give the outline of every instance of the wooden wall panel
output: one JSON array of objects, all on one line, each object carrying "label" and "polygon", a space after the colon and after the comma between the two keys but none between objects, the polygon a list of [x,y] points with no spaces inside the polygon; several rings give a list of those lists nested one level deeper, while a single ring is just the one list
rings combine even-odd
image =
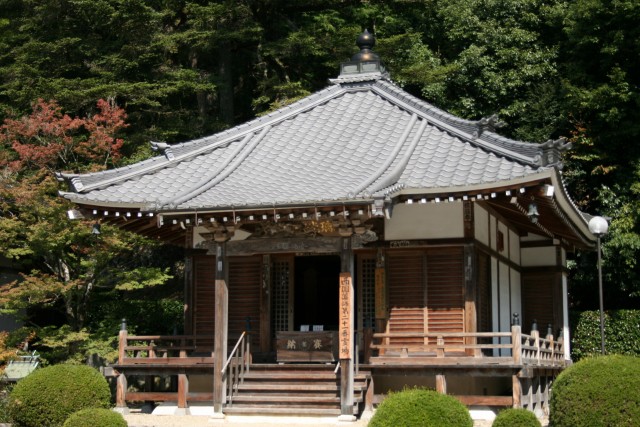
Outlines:
[{"label": "wooden wall panel", "polygon": [[[464,332],[464,306],[465,302],[464,293],[465,278],[464,273],[464,255],[463,248],[448,248],[446,249],[429,250],[427,257],[427,320],[428,332],[432,333],[443,332]],[[450,342],[462,342],[462,339],[454,339]]]},{"label": "wooden wall panel", "polygon": [[537,322],[541,337],[545,335],[547,330],[547,325],[551,323],[554,333],[563,323],[556,324],[554,320],[554,284],[556,272],[523,272],[522,279],[522,329],[524,333],[529,333],[534,320]]},{"label": "wooden wall panel", "polygon": [[[425,333],[425,320],[424,316],[425,298],[424,257],[424,252],[419,251],[411,252],[387,252],[388,257],[387,274],[389,298],[389,318],[387,326],[389,333],[403,333],[410,332]],[[423,343],[423,339],[419,338],[392,339],[391,344],[418,344]]]},{"label": "wooden wall panel", "polygon": [[207,338],[199,339],[196,345],[199,351],[212,351],[214,346],[215,322],[215,256],[195,255],[193,258],[193,284],[194,288],[193,293],[193,322],[192,329],[194,335],[202,336]]},{"label": "wooden wall panel", "polygon": [[260,344],[260,294],[262,275],[262,260],[261,256],[253,256],[251,257],[232,257],[228,258],[229,286],[229,319],[228,330],[230,339],[235,340],[245,331],[250,327],[252,334],[252,344]]}]

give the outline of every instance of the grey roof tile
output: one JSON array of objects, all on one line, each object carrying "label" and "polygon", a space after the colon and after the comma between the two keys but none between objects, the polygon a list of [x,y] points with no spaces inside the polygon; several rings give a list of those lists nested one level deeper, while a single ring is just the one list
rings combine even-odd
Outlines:
[{"label": "grey roof tile", "polygon": [[[462,187],[525,176],[539,170],[535,158],[540,152],[538,145],[513,141],[486,131],[477,139],[470,134],[476,127],[475,122],[459,119],[406,93],[385,79],[366,81],[343,81],[276,112],[217,134],[171,146],[174,160],[159,156],[124,168],[93,174],[63,176],[68,180],[74,178],[83,186],[63,195],[79,203],[131,205],[148,209],[221,209],[248,206],[254,207],[326,201],[338,202],[396,188],[433,189],[440,187]],[[218,181],[210,189],[202,183],[211,173]],[[424,120],[428,121],[422,133],[418,133]],[[403,142],[400,137],[407,129],[409,134]],[[170,200],[180,201],[176,206],[167,205]],[[400,173],[397,178],[391,176],[397,169]],[[265,128],[263,139],[256,139]],[[242,156],[240,164],[233,163]]]}]

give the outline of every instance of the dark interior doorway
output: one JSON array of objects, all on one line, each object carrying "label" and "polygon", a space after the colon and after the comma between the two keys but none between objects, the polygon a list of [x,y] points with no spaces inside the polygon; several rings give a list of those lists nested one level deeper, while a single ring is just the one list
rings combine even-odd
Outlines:
[{"label": "dark interior doorway", "polygon": [[300,325],[307,325],[311,328],[315,325],[323,325],[324,330],[338,330],[338,300],[339,278],[341,263],[340,257],[336,255],[327,255],[325,256],[310,256],[296,257],[294,269],[295,273],[294,294],[294,330],[300,330]]}]

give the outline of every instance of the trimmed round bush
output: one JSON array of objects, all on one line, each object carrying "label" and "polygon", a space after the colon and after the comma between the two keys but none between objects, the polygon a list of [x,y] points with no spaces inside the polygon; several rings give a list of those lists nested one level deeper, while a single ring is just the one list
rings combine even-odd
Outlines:
[{"label": "trimmed round bush", "polygon": [[370,427],[440,427],[444,426],[453,427],[473,427],[473,422],[467,408],[454,397],[442,394],[432,390],[415,388],[390,393],[378,407],[368,425]]},{"label": "trimmed round bush", "polygon": [[630,356],[613,355],[583,359],[565,370],[559,375],[553,385],[550,400],[550,424],[555,427],[624,426],[638,426],[640,418],[640,358]]},{"label": "trimmed round bush", "polygon": [[63,427],[127,427],[127,423],[121,414],[117,413],[112,410],[103,408],[87,408],[74,413],[64,422]]},{"label": "trimmed round bush", "polygon": [[500,411],[498,415],[494,420],[491,427],[541,427],[541,424],[533,412],[520,408],[512,408]]},{"label": "trimmed round bush", "polygon": [[82,409],[96,407],[106,408],[110,406],[111,393],[106,379],[95,369],[84,365],[70,365],[60,364],[38,369],[18,382],[9,396],[8,410],[14,425],[21,427],[60,427],[71,414]]}]

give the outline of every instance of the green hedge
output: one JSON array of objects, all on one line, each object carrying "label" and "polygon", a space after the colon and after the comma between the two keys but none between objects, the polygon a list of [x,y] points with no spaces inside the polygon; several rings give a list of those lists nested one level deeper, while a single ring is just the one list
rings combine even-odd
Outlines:
[{"label": "green hedge", "polygon": [[494,420],[491,426],[494,427],[540,427],[541,424],[534,413],[528,410],[520,408],[517,409],[511,408],[500,411],[498,415]]},{"label": "green hedge", "polygon": [[408,389],[398,392],[391,392],[378,407],[367,427],[473,427],[473,422],[467,408],[460,402],[452,396],[441,394],[433,390],[414,388],[416,389]]},{"label": "green hedge", "polygon": [[87,408],[74,413],[65,421],[63,427],[127,427],[127,423],[122,415],[111,410],[103,408]]},{"label": "green hedge", "polygon": [[550,401],[550,424],[554,427],[596,427],[605,426],[628,427],[640,425],[640,358],[631,356],[611,355],[584,359],[569,367],[559,375],[553,385]]},{"label": "green hedge", "polygon": [[25,427],[60,427],[72,413],[85,408],[99,407],[106,408],[110,406],[111,394],[107,381],[97,370],[85,365],[63,365],[50,366],[35,371],[18,382],[11,392],[9,397],[8,410],[14,426]]},{"label": "green hedge", "polygon": [[[607,354],[615,354],[640,356],[640,310],[613,310],[605,312],[605,349]],[[601,353],[600,316],[599,311],[572,312],[572,323],[573,327],[572,340],[572,360],[577,361],[583,358]]]}]

